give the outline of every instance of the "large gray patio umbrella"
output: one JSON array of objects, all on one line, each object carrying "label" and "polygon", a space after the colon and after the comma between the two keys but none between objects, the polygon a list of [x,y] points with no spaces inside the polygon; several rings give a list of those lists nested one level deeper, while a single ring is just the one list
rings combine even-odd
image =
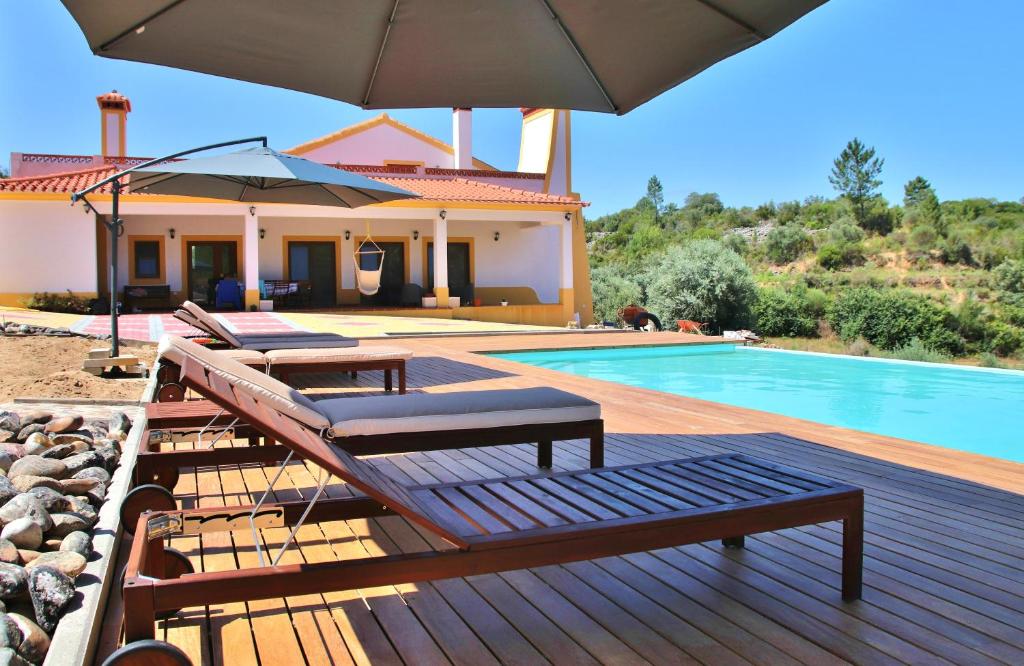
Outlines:
[{"label": "large gray patio umbrella", "polygon": [[623,114],[720,61],[767,39],[827,0],[130,0],[63,0],[96,55],[164,65],[311,93],[368,108],[451,107],[531,107],[575,109]]},{"label": "large gray patio umbrella", "polygon": [[[124,191],[170,194],[248,202],[321,205],[351,208],[405,198],[414,198],[418,195],[371,179],[294,156],[279,153],[269,148],[265,136],[198,147],[147,161],[119,172],[71,195],[72,203],[81,200],[87,203],[89,194],[110,184],[112,196],[111,221],[104,221],[111,235],[110,269],[111,359],[119,356],[117,299],[118,239],[124,225],[119,215],[120,194]],[[262,146],[210,157],[173,161],[183,156],[208,150],[260,141]]]}]

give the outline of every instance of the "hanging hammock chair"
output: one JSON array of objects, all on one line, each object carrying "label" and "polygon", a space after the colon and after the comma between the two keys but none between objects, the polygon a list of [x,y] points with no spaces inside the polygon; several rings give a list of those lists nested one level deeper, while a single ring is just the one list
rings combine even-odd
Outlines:
[{"label": "hanging hammock chair", "polygon": [[[367,223],[367,233],[354,252],[355,275],[357,288],[360,293],[367,296],[372,296],[379,292],[384,260],[385,251],[373,241],[369,229],[369,223]],[[370,264],[377,267],[373,269],[362,268],[364,256]]]}]

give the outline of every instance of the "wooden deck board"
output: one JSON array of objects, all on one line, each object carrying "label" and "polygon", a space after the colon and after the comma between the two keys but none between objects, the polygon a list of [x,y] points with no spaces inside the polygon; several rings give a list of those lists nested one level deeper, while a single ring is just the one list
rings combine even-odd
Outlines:
[{"label": "wooden deck board", "polygon": [[[1024,663],[1024,466],[956,451],[538,369],[473,353],[484,350],[678,342],[679,336],[639,334],[481,337],[399,341],[418,354],[409,364],[409,390],[433,392],[546,385],[573,391],[600,401],[606,423],[606,462],[612,466],[722,453],[742,453],[865,488],[865,587],[863,600],[846,604],[839,599],[840,525],[829,523],[750,537],[744,550],[725,550],[716,542],[550,567],[410,585],[191,609],[161,624],[159,635],[185,649],[196,663],[516,664],[657,663],[753,664]],[[303,526],[283,561],[304,562],[445,547],[435,536],[396,517]],[[536,448],[519,445],[369,458],[372,463],[401,483],[418,484],[535,474]],[[269,470],[236,467],[183,474],[177,490],[185,506],[235,505],[255,500],[267,484]],[[251,533],[173,539],[173,546],[187,552],[198,569],[213,570],[256,564]],[[379,373],[362,373],[357,379],[336,373],[298,378],[315,398],[380,393]],[[293,463],[277,485],[277,499],[308,498],[316,484],[315,471]],[[554,470],[586,468],[589,453],[586,441],[555,442]],[[743,478],[743,464],[730,468],[708,466],[709,493],[716,474]],[[279,544],[288,532],[278,528],[261,534],[268,545]],[[582,511],[600,511],[583,500],[601,499],[596,490],[576,504]],[[327,495],[346,496],[350,489],[334,481]],[[559,491],[560,487],[537,483],[530,493]],[[638,488],[651,487],[658,479],[637,475]],[[748,486],[747,491],[769,493],[773,488]]]}]

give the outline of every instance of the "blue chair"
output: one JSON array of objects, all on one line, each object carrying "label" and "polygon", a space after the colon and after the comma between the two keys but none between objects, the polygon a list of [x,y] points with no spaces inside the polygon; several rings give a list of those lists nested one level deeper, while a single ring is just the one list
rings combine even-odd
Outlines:
[{"label": "blue chair", "polygon": [[217,284],[216,288],[215,307],[220,308],[229,306],[236,310],[242,310],[241,291],[238,281],[234,278],[223,278]]}]

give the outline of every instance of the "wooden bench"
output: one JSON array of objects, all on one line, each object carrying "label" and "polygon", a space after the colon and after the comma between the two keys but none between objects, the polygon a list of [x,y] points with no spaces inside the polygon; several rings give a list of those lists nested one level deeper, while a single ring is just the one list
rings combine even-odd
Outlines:
[{"label": "wooden bench", "polygon": [[128,285],[124,287],[123,302],[125,312],[130,313],[136,308],[141,309],[153,309],[158,310],[171,308],[170,285]]}]

